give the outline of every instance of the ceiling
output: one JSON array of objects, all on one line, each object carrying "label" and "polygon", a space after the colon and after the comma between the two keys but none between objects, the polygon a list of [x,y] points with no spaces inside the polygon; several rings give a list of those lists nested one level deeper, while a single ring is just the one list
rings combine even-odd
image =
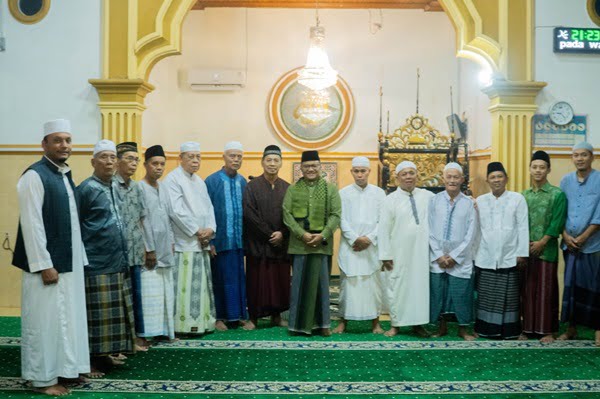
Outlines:
[{"label": "ceiling", "polygon": [[[444,11],[438,1],[426,0],[338,0],[324,1],[318,0],[318,7],[322,9],[324,8],[343,9],[422,9],[426,11]],[[256,0],[252,1],[234,0],[198,0],[193,9],[200,10],[209,7],[244,7],[255,8],[259,7],[270,8],[315,8],[317,1],[297,0]]]}]

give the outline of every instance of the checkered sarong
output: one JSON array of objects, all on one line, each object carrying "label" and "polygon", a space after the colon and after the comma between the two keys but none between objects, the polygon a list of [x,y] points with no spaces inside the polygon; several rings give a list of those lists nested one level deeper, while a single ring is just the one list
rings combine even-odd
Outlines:
[{"label": "checkered sarong", "polygon": [[131,280],[127,272],[85,277],[85,284],[90,354],[94,356],[121,353],[134,353],[135,330],[131,288]]}]

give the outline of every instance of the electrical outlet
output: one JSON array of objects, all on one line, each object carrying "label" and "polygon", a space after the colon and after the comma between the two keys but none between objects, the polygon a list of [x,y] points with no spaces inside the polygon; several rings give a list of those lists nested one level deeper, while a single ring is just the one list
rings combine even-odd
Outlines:
[{"label": "electrical outlet", "polygon": [[4,37],[0,37],[0,52],[2,52],[6,50],[6,39]]}]

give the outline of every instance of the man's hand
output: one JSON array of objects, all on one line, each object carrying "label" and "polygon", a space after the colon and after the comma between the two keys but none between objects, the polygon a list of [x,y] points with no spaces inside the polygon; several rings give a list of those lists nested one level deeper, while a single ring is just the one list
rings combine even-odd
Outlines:
[{"label": "man's hand", "polygon": [[213,258],[217,255],[217,253],[216,249],[214,245],[210,245],[210,257]]},{"label": "man's hand", "polygon": [[440,268],[445,269],[446,267],[446,256],[448,255],[444,255],[436,259],[436,261]]},{"label": "man's hand", "polygon": [[366,249],[372,244],[371,240],[367,237],[365,236],[361,236],[356,239],[353,244],[352,247],[354,251],[358,252],[362,251]]},{"label": "man's hand", "polygon": [[41,274],[42,279],[44,285],[50,285],[57,284],[57,283],[59,279],[59,275],[56,269],[54,268],[50,268],[42,271]]},{"label": "man's hand", "polygon": [[390,271],[393,270],[394,266],[393,264],[393,260],[384,260],[382,266],[382,270]]},{"label": "man's hand", "polygon": [[269,244],[270,244],[275,247],[277,247],[281,245],[283,241],[283,235],[280,231],[276,231],[274,232],[273,232],[269,240]]},{"label": "man's hand", "polygon": [[452,268],[456,265],[456,261],[451,257],[449,255],[445,255],[445,268],[448,269]]},{"label": "man's hand", "polygon": [[530,243],[530,254],[535,257],[538,257],[543,251],[546,245],[545,241],[540,240],[539,241],[535,241]]},{"label": "man's hand", "polygon": [[565,232],[563,232],[563,239],[569,250],[573,251],[571,252],[576,252],[580,250],[580,246],[579,245],[572,236]]},{"label": "man's hand", "polygon": [[196,234],[201,245],[201,247],[205,247],[209,244],[214,232],[212,229],[208,228],[204,229],[200,229]]},{"label": "man's hand", "polygon": [[157,262],[156,253],[155,251],[149,251],[151,252],[146,252],[145,265],[146,269],[151,270],[153,270],[156,266]]},{"label": "man's hand", "polygon": [[522,269],[527,266],[528,258],[524,257],[517,257],[517,267],[518,267]]},{"label": "man's hand", "polygon": [[308,243],[312,240],[313,236],[314,235],[307,232],[303,234],[302,239],[303,242],[308,245]]},{"label": "man's hand", "polygon": [[324,238],[322,234],[313,234],[311,239],[307,242],[306,241],[306,245],[310,246],[314,248],[315,248],[322,243],[323,239]]},{"label": "man's hand", "polygon": [[589,237],[584,233],[579,236],[575,238],[573,238],[573,243],[578,247],[576,248],[580,249],[584,246],[586,242]]}]

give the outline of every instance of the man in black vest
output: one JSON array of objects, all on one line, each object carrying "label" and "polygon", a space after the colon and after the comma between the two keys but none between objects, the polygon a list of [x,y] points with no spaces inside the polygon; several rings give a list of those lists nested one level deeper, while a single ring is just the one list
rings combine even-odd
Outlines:
[{"label": "man in black vest", "polygon": [[70,170],[66,162],[72,150],[70,121],[59,119],[45,123],[42,145],[44,157],[29,167],[21,177],[17,185],[20,212],[20,221],[13,264],[23,270],[22,281],[22,343],[21,347],[22,378],[30,381],[35,390],[48,395],[61,396],[69,393],[68,383],[82,379],[79,375],[90,372],[83,269],[87,260],[81,236],[75,190]]}]

